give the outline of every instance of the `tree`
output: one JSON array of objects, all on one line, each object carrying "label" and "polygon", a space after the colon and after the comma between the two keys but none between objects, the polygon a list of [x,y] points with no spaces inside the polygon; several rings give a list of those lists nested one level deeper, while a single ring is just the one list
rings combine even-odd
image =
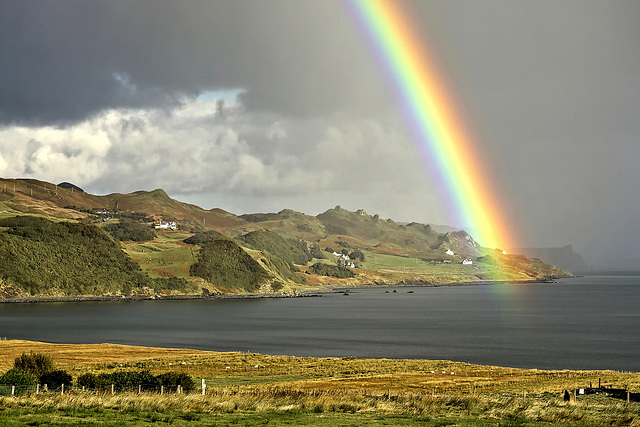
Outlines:
[{"label": "tree", "polygon": [[355,250],[349,254],[350,259],[355,260],[362,262],[366,261],[365,260],[365,255],[362,251],[355,249],[357,250]]},{"label": "tree", "polygon": [[14,360],[14,369],[30,372],[39,378],[48,373],[54,370],[54,365],[53,358],[49,355],[42,353],[36,353],[30,352],[29,354],[23,353]]},{"label": "tree", "polygon": [[14,368],[6,372],[4,375],[0,376],[0,385],[11,386],[15,386],[18,392],[28,390],[28,388],[36,386],[38,383],[38,377],[30,372],[19,369]]},{"label": "tree", "polygon": [[144,224],[128,220],[121,220],[121,222],[109,224],[103,228],[116,239],[122,241],[146,241],[153,240],[157,235],[154,229]]}]

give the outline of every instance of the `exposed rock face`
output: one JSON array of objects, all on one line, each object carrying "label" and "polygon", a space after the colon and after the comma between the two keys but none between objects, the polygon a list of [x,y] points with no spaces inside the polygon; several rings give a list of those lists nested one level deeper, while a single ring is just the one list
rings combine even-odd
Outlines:
[{"label": "exposed rock face", "polygon": [[481,247],[465,230],[447,232],[441,239],[438,249],[444,250],[449,249],[453,251],[454,253],[470,257],[477,257],[482,255]]},{"label": "exposed rock face", "polygon": [[30,295],[14,285],[6,284],[0,277],[0,299],[19,298],[24,298]]}]

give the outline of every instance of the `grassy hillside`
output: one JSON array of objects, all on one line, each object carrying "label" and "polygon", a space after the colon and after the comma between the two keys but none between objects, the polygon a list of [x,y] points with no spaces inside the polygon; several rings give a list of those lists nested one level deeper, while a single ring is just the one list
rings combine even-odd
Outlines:
[{"label": "grassy hillside", "polygon": [[239,238],[245,245],[256,250],[267,251],[287,262],[301,265],[305,265],[313,259],[307,247],[307,243],[301,240],[288,238],[284,238],[269,230],[260,230],[247,233]]},{"label": "grassy hillside", "polygon": [[249,292],[256,292],[262,283],[266,282],[269,276],[264,268],[240,247],[230,240],[215,240],[203,243],[197,256],[197,262],[191,266],[190,271],[192,275],[200,277],[213,284],[219,289],[236,290],[243,290]]},{"label": "grassy hillside", "polygon": [[[205,288],[228,292],[268,292],[276,290],[287,292],[310,288],[378,283],[391,284],[402,282],[434,283],[493,280],[537,280],[569,274],[534,259],[480,247],[465,231],[438,233],[431,226],[417,223],[402,225],[362,211],[352,212],[336,207],[314,217],[286,209],[276,213],[236,215],[217,209],[207,210],[171,199],[163,190],[139,191],[129,194],[91,195],[72,185],[59,186],[41,181],[26,179],[0,180],[0,219],[20,216],[26,213],[34,217],[72,223],[60,226],[67,230],[86,229],[84,242],[78,244],[68,232],[62,241],[51,242],[7,226],[0,230],[4,251],[15,250],[23,255],[10,257],[0,269],[0,276],[4,281],[4,294],[28,293],[59,295],[129,293],[145,292],[149,294],[160,291],[199,293]],[[327,266],[310,267],[318,260],[325,264],[344,265],[343,261],[332,255],[333,251],[350,253],[360,251],[367,254],[366,261],[350,268],[350,273],[326,275]],[[207,260],[199,258],[211,249],[207,242],[217,240],[235,241],[232,252],[238,257],[233,268],[230,259],[225,258],[224,267],[213,274],[210,265],[215,257],[224,258],[225,254],[219,250]],[[178,229],[153,231],[151,225],[160,221],[176,221]],[[94,231],[99,228],[112,234],[120,243]],[[259,272],[261,278],[244,276],[247,271]],[[64,250],[56,251],[55,246],[66,245]],[[70,252],[74,249],[85,254],[80,256]],[[464,259],[470,260],[473,264],[463,265]],[[28,260],[27,253],[35,254],[32,260]],[[245,255],[252,259],[259,267],[254,266]]]},{"label": "grassy hillside", "polygon": [[0,236],[0,278],[8,284],[17,286],[31,295],[78,295],[129,294],[144,287],[155,288],[158,284],[141,271],[139,266],[122,251],[119,245],[93,225],[67,222],[53,222],[43,218],[27,216],[19,216],[0,220],[0,227],[5,230]]},{"label": "grassy hillside", "polygon": [[39,215],[63,219],[79,219],[96,218],[92,212],[105,211],[112,213],[119,211],[132,212],[143,212],[158,219],[181,221],[187,227],[194,228],[201,227],[240,227],[248,222],[219,208],[206,210],[194,205],[180,202],[170,198],[163,190],[142,191],[126,194],[115,193],[101,196],[89,194],[73,188],[64,188],[55,184],[32,179],[0,179],[0,217],[21,214]]}]

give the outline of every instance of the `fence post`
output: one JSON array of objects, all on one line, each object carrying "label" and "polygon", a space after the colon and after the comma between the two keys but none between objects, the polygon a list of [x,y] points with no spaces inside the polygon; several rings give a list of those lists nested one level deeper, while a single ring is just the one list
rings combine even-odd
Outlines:
[{"label": "fence post", "polygon": [[138,394],[141,394],[141,384],[139,384],[138,389]]},{"label": "fence post", "polygon": [[36,389],[36,394],[39,394],[40,388],[40,384],[37,384]]},{"label": "fence post", "polygon": [[164,386],[161,385],[161,394],[160,392],[161,396],[164,392]]},{"label": "fence post", "polygon": [[111,386],[111,393],[113,396],[115,392],[115,388],[113,383]]},{"label": "fence post", "polygon": [[206,387],[205,380],[203,377],[201,380],[201,385],[202,395],[205,395],[205,391]]},{"label": "fence post", "polygon": [[11,388],[11,397],[14,397],[15,395],[15,386],[12,385]]},{"label": "fence post", "polygon": [[44,392],[48,392],[48,388],[47,384],[44,384],[43,386],[43,390]]},{"label": "fence post", "polygon": [[64,384],[62,384],[61,387],[61,395],[64,395]]}]

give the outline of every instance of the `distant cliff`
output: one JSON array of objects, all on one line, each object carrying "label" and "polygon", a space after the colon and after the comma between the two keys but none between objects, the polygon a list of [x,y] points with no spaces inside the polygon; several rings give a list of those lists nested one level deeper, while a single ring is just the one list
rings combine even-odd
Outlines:
[{"label": "distant cliff", "polygon": [[514,250],[514,252],[522,254],[532,258],[537,258],[548,264],[554,265],[562,269],[574,272],[588,269],[589,267],[579,253],[573,251],[572,245],[565,245],[567,246],[556,248],[519,248]]}]

